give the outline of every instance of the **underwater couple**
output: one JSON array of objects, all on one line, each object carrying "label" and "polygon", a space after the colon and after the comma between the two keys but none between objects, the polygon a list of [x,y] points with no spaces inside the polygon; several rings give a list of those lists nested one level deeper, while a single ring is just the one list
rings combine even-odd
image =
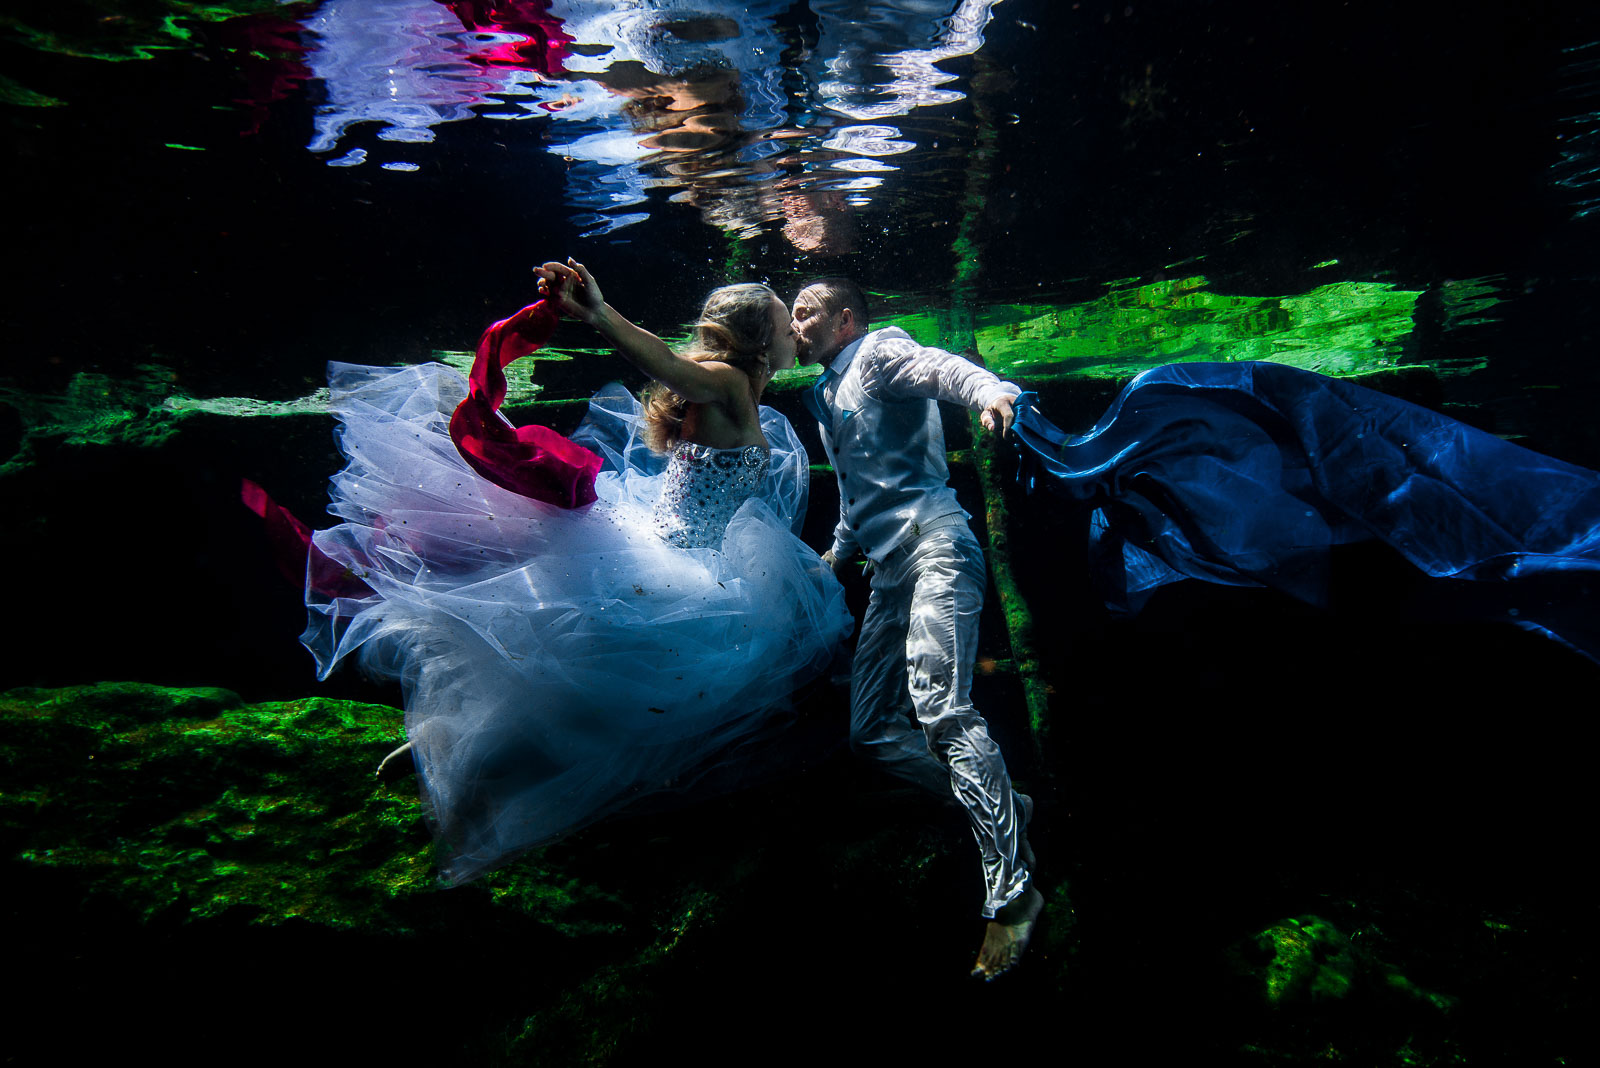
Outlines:
[{"label": "underwater couple", "polygon": [[[790,306],[764,284],[736,284],[713,291],[681,353],[615,311],[585,266],[571,260],[536,267],[541,300],[485,331],[469,378],[437,363],[396,369],[333,364],[328,372],[346,467],[332,480],[330,510],[343,522],[311,536],[305,641],[323,678],[344,658],[403,687],[408,742],[446,881],[460,883],[621,810],[702,791],[790,721],[790,694],[826,670],[855,627],[834,571],[863,556],[871,563],[871,593],[853,658],[851,749],[964,811],[981,855],[987,924],[972,974],[993,980],[1021,960],[1045,901],[1031,880],[1030,799],[1014,790],[1001,753],[969,695],[987,573],[982,553],[948,481],[938,400],[979,412],[987,430],[1007,433],[1019,389],[957,354],[920,346],[897,327],[872,331],[865,296],[853,281],[829,277],[804,286]],[[586,322],[653,381],[640,400],[616,383],[602,389],[570,438],[540,426],[514,427],[498,412],[506,392],[504,366],[547,343],[561,314]],[[840,513],[831,544],[820,556],[801,539],[810,461],[789,422],[759,401],[774,375],[801,362],[824,368],[805,398],[839,482]]]},{"label": "underwater couple", "polygon": [[[1268,588],[1312,604],[1329,603],[1336,547],[1378,540],[1442,587],[1453,618],[1491,620],[1537,632],[1600,662],[1600,624],[1591,590],[1600,566],[1600,474],[1545,456],[1396,397],[1290,366],[1249,361],[1158,365],[1131,380],[1089,432],[1067,435],[1042,416],[1036,398],[958,355],[921,346],[895,327],[873,331],[860,287],[837,277],[807,284],[789,306],[762,284],[714,290],[682,353],[617,314],[580,263],[537,267],[540,300],[484,332],[468,379],[438,363],[396,369],[330,364],[333,403],[347,464],[330,485],[336,526],[313,533],[247,483],[245,501],[268,520],[269,537],[297,551],[310,623],[302,637],[324,676],[345,657],[403,687],[408,739],[445,880],[458,884],[610,814],[707,794],[770,769],[753,755],[792,724],[790,694],[825,671],[854,628],[835,569],[862,555],[871,563],[871,594],[856,644],[851,691],[851,748],[966,813],[981,855],[987,925],[973,974],[992,980],[1020,960],[1043,908],[1026,834],[1034,803],[1013,789],[1003,757],[968,696],[987,570],[948,481],[938,400],[964,406],[1017,446],[1020,480],[1088,506],[1088,570],[1110,608],[1133,613],[1157,590],[1180,579]],[[615,383],[598,392],[572,436],[504,419],[505,365],[546,345],[563,313],[589,324],[654,381],[640,401]],[[774,374],[798,361],[824,368],[804,398],[838,480],[841,515],[822,556],[800,540],[810,462],[790,423],[759,400]]]}]

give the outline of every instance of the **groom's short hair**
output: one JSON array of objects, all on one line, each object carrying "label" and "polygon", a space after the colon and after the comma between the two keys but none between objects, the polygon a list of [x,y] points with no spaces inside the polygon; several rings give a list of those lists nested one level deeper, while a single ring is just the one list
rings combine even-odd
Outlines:
[{"label": "groom's short hair", "polygon": [[849,278],[834,276],[815,278],[807,283],[801,289],[815,288],[821,290],[824,311],[831,316],[847,308],[852,311],[857,322],[864,331],[870,322],[868,303],[864,292],[858,284]]}]

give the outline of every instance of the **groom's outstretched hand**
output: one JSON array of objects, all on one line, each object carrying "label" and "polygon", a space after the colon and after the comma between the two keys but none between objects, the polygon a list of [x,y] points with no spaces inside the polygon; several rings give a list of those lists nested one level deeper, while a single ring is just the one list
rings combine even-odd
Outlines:
[{"label": "groom's outstretched hand", "polygon": [[997,397],[980,413],[980,422],[984,429],[990,432],[998,431],[1003,439],[1009,434],[1014,420],[1013,403],[1016,397],[1015,393]]}]

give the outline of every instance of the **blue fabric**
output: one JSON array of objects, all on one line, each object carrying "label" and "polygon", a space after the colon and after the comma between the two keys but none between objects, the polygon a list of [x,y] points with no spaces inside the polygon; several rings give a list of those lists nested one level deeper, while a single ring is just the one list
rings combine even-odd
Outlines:
[{"label": "blue fabric", "polygon": [[823,373],[818,376],[814,384],[803,393],[802,397],[804,405],[810,414],[821,424],[825,427],[831,427],[831,421],[827,415],[827,405],[824,390],[832,372],[824,369]]},{"label": "blue fabric", "polygon": [[1068,436],[1042,416],[1032,392],[1018,397],[1015,439],[1023,461],[1018,474],[1030,491],[1041,481],[1056,493],[1094,505],[1090,536],[1092,564],[1108,582],[1110,605],[1135,612],[1152,590],[1182,578],[1271,587],[1318,605],[1327,600],[1329,551],[1333,546],[1378,538],[1429,576],[1516,584],[1529,593],[1525,603],[1499,596],[1506,619],[1563,641],[1600,660],[1600,630],[1592,597],[1600,562],[1600,474],[1538,454],[1429,410],[1360,386],[1282,365],[1248,363],[1168,365],[1144,373],[1127,385],[1097,425],[1083,436]]}]

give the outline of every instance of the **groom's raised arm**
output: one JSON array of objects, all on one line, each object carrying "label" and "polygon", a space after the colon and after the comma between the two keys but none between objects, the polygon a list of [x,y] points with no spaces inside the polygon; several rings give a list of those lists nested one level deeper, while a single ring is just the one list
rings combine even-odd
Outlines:
[{"label": "groom's raised arm", "polygon": [[1002,379],[967,358],[941,349],[921,346],[909,338],[887,338],[877,346],[870,364],[863,367],[863,384],[868,392],[886,399],[928,398],[950,402],[984,415],[984,425],[991,430],[1008,430],[1011,422],[1011,403],[1021,391],[1020,387]]}]

